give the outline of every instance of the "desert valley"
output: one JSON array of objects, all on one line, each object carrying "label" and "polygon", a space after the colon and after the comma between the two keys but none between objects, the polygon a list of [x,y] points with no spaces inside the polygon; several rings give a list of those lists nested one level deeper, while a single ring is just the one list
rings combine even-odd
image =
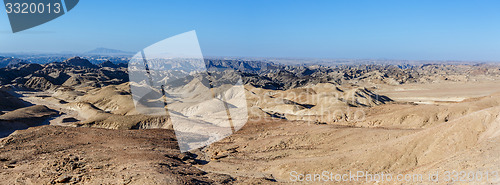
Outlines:
[{"label": "desert valley", "polygon": [[[306,182],[306,174],[321,174],[326,171],[339,174],[347,174],[361,171],[370,174],[426,174],[437,171],[461,171],[491,173],[475,184],[499,184],[500,158],[500,85],[500,64],[454,63],[379,64],[297,65],[250,60],[205,59],[207,67],[232,69],[242,77],[248,112],[248,122],[238,131],[222,140],[201,148],[182,153],[179,149],[170,116],[143,115],[135,109],[130,87],[127,65],[108,62],[94,64],[80,57],[73,57],[61,62],[35,64],[12,58],[1,58],[0,81],[0,181],[9,184],[53,184],[57,183],[92,184],[282,184]],[[409,181],[377,181],[383,184],[429,184],[429,178],[418,179]],[[440,174],[439,184],[464,183],[459,181],[445,180],[444,174]],[[199,111],[209,111],[213,108],[200,102]],[[364,180],[346,182],[341,180],[335,183],[365,184]],[[184,87],[183,92],[188,94],[193,87]],[[311,183],[325,183],[321,180],[314,179]]]}]

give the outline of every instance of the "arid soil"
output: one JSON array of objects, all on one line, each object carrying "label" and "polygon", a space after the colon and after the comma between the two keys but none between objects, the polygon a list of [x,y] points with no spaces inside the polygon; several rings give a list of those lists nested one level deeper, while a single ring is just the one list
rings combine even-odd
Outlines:
[{"label": "arid soil", "polygon": [[[293,181],[290,172],[296,172],[302,174],[320,174],[325,171],[333,172],[341,174],[360,171],[376,174],[384,173],[397,174],[424,174],[438,170],[442,173],[447,170],[483,172],[491,172],[498,171],[499,156],[496,152],[500,149],[498,143],[499,135],[497,130],[500,123],[498,118],[500,109],[499,104],[500,97],[496,95],[491,97],[481,98],[444,107],[440,105],[405,105],[380,106],[368,114],[366,121],[358,121],[349,126],[340,126],[336,124],[313,124],[301,121],[265,121],[257,123],[249,123],[241,131],[218,143],[211,145],[204,150],[213,161],[201,168],[207,171],[228,173],[233,176],[272,176],[279,182],[288,182]],[[480,183],[498,183],[498,178],[494,177]],[[429,183],[429,181],[406,182],[403,184],[422,183]],[[450,183],[443,180],[439,182],[445,184]]]},{"label": "arid soil", "polygon": [[93,184],[195,184],[230,183],[237,180],[227,175],[214,173],[206,173],[193,165],[206,163],[195,158],[193,154],[180,154],[173,131],[157,129],[129,131],[87,128],[77,128],[53,126],[42,126],[22,131],[18,131],[1,141],[0,148],[0,162],[1,166],[0,177],[2,184],[49,184],[60,183]]}]

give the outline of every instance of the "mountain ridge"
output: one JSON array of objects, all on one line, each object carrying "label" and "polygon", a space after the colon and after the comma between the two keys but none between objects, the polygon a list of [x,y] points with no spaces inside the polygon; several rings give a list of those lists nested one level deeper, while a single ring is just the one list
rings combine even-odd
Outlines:
[{"label": "mountain ridge", "polygon": [[102,55],[132,55],[135,53],[133,52],[124,51],[120,50],[107,48],[101,47],[82,53],[85,54]]}]

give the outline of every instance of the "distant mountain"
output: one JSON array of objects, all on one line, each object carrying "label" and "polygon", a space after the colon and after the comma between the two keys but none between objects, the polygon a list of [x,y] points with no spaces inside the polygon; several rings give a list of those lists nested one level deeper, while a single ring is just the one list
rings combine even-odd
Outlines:
[{"label": "distant mountain", "polygon": [[26,64],[29,63],[25,61],[20,59],[14,58],[9,58],[11,57],[6,58],[4,57],[0,57],[0,68],[8,67],[10,66],[14,66],[18,64]]},{"label": "distant mountain", "polygon": [[123,51],[114,49],[104,48],[96,48],[96,49],[86,52],[83,54],[98,55],[132,55],[135,53],[131,52]]}]

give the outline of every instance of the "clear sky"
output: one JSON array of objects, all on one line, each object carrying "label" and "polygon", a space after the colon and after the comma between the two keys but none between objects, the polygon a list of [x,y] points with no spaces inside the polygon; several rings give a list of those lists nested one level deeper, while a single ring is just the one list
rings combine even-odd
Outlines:
[{"label": "clear sky", "polygon": [[64,16],[38,27],[15,34],[11,32],[4,6],[0,7],[0,52],[34,52],[86,51],[99,47],[117,49],[135,52],[165,38],[196,29],[204,56],[300,57],[329,58],[374,58],[422,60],[473,60],[500,61],[500,1],[422,0],[395,1],[379,0],[347,0],[343,1],[325,0],[304,0],[300,1],[288,0],[176,0],[150,0],[136,1],[128,0],[112,1],[82,0],[75,8]]}]

